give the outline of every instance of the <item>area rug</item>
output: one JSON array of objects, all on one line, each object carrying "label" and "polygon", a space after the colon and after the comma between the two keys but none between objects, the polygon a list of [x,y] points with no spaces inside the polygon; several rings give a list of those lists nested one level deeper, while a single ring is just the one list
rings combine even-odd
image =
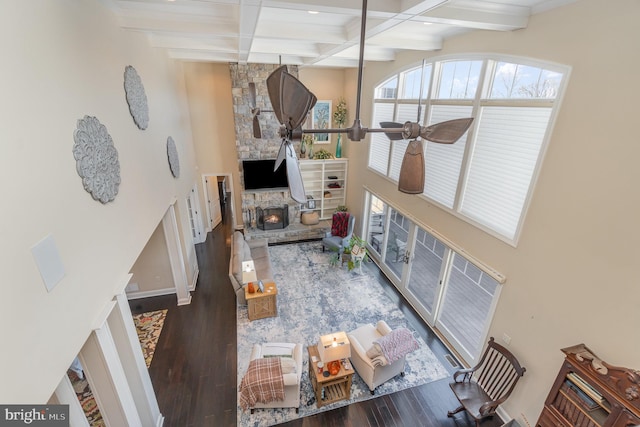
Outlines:
[{"label": "area rug", "polygon": [[[149,367],[167,314],[167,309],[155,311],[132,315],[147,367]],[[80,403],[91,427],[103,427],[106,425],[103,419],[86,377],[80,378],[73,370],[68,370],[68,375]]]},{"label": "area rug", "polygon": [[148,312],[132,316],[134,321],[147,367],[149,367],[151,363],[159,337],[163,327],[168,309]]},{"label": "area rug", "polygon": [[[238,307],[237,316],[238,366],[237,381],[238,387],[248,367],[251,350],[254,344],[268,342],[289,342],[302,343],[305,348],[303,355],[303,371],[301,381],[301,399],[298,415],[293,408],[271,409],[255,409],[254,414],[237,407],[238,426],[269,426],[409,388],[447,377],[448,373],[420,336],[413,329],[402,313],[386,294],[377,279],[365,271],[361,276],[357,270],[349,272],[346,266],[330,266],[330,252],[323,253],[318,241],[268,247],[278,290],[278,317],[248,321],[247,307]],[[305,347],[316,344],[320,335],[338,331],[351,331],[364,324],[374,324],[381,319],[385,320],[391,328],[406,327],[410,329],[420,344],[420,348],[407,356],[404,377],[399,376],[379,386],[374,397],[371,395],[367,386],[357,373],[353,376],[350,400],[337,402],[318,408],[308,374],[308,353]]]}]

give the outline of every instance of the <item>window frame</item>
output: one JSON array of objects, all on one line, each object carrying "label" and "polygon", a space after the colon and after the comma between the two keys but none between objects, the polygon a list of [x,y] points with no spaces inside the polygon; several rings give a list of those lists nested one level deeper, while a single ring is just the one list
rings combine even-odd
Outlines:
[{"label": "window frame", "polygon": [[[491,54],[458,54],[433,57],[427,60],[426,66],[431,66],[430,81],[425,81],[427,98],[422,100],[424,123],[429,123],[432,107],[440,105],[471,105],[473,117],[477,117],[482,108],[495,106],[552,108],[540,147],[513,237],[508,236],[466,215],[460,211],[464,194],[463,190],[467,182],[472,149],[474,148],[479,121],[476,119],[469,130],[457,184],[453,206],[449,207],[423,193],[416,196],[436,206],[512,246],[517,247],[548,147],[571,73],[571,67],[552,62],[518,56]],[[503,98],[491,99],[492,84],[497,65],[502,62],[533,67],[562,74],[555,99],[543,98],[530,99],[524,98]],[[433,98],[438,93],[442,64],[452,61],[482,61],[476,97],[467,99],[445,99]],[[422,60],[418,63],[414,62],[386,76],[373,86],[372,117],[375,121],[375,104],[393,104],[393,119],[397,117],[398,105],[403,104],[417,104],[419,100],[411,98],[400,98],[402,87],[403,75],[421,68]],[[395,98],[375,98],[378,87],[396,78],[398,84]],[[371,145],[368,153],[367,168],[372,172],[392,182],[397,183],[390,175],[391,155],[394,141],[390,141],[388,164],[386,175],[370,166]]]}]

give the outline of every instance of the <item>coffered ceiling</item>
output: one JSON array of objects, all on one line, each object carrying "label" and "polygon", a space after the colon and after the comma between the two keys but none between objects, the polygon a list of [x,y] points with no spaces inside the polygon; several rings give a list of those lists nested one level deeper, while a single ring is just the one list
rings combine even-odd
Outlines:
[{"label": "coffered ceiling", "polygon": [[[116,16],[119,24],[123,29],[145,33],[154,47],[165,49],[171,58],[190,61],[256,63],[276,63],[338,67],[356,67],[358,62],[362,0],[101,0]],[[391,61],[401,49],[432,51],[441,49],[444,41],[449,37],[473,30],[510,31],[526,28],[531,15],[549,10],[578,0],[368,0],[368,6],[365,57],[366,61]]]}]

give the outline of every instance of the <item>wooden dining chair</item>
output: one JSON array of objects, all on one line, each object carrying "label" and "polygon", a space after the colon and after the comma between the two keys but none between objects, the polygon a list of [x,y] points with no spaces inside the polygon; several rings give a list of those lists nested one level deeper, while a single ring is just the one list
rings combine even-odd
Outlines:
[{"label": "wooden dining chair", "polygon": [[476,426],[479,426],[481,420],[494,415],[498,406],[507,399],[526,370],[509,350],[495,342],[492,336],[479,363],[473,368],[456,371],[453,376],[454,382],[450,383],[450,387],[461,405],[453,411],[449,411],[447,415],[451,417],[456,413],[466,410],[476,421]]}]

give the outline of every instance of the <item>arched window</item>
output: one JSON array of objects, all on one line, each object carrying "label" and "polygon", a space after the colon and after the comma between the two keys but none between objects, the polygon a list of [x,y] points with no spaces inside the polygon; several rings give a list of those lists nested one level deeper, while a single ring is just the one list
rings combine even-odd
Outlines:
[{"label": "arched window", "polygon": [[[549,136],[553,120],[557,111],[561,92],[566,85],[569,68],[552,64],[538,63],[510,58],[474,58],[436,60],[420,66],[398,73],[376,87],[372,127],[383,121],[416,121],[421,81],[423,87],[421,124],[427,125],[457,118],[474,117],[474,123],[468,132],[455,144],[447,145],[425,142],[424,147],[426,171],[425,187],[422,196],[471,223],[515,246]],[[401,163],[408,141],[391,141],[382,133],[371,134],[371,142],[368,167],[394,181],[398,180]]]}]

